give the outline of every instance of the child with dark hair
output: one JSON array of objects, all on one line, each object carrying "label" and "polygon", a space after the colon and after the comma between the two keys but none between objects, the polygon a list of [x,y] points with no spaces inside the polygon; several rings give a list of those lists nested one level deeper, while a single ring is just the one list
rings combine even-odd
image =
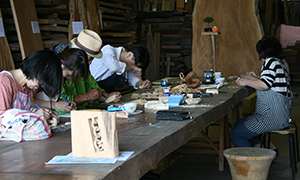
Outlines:
[{"label": "child with dark hair", "polygon": [[114,47],[110,45],[105,45],[101,50],[103,55],[102,58],[95,58],[90,66],[90,70],[92,75],[96,80],[100,86],[108,92],[114,91],[116,87],[120,88],[127,84],[131,85],[134,89],[143,88],[151,88],[151,83],[148,79],[144,81],[141,79],[142,74],[146,69],[149,63],[149,53],[146,47],[140,44],[134,44],[126,50],[124,47]]},{"label": "child with dark hair", "polygon": [[[75,48],[71,48],[64,51],[58,55],[62,61],[62,65],[64,77],[69,79],[66,79],[63,86],[62,93],[68,101],[74,101],[77,105],[77,109],[83,109],[91,102],[96,101],[94,100],[105,101],[109,97],[113,95],[117,95],[114,101],[116,102],[120,101],[121,95],[114,93],[109,94],[99,87],[96,81],[89,72],[89,66],[88,56],[85,51]],[[72,68],[76,65],[77,68]]]},{"label": "child with dark hair", "polygon": [[292,93],[291,91],[289,79],[288,66],[283,57],[281,45],[274,37],[265,37],[257,42],[256,49],[260,59],[263,63],[260,76],[258,76],[253,72],[249,72],[245,77],[237,79],[236,82],[239,86],[248,86],[257,90],[257,100],[255,113],[236,122],[234,127],[230,132],[231,139],[236,147],[250,147],[253,145],[251,139],[263,133],[271,132],[270,131],[283,129],[289,126]]},{"label": "child with dark hair", "polygon": [[[0,83],[2,84],[0,87],[0,111],[3,111],[14,108],[25,110],[30,110],[33,98],[34,90],[41,89],[50,97],[52,98],[59,95],[61,91],[62,85],[62,71],[61,64],[59,59],[53,51],[47,50],[41,50],[34,52],[28,56],[23,60],[20,68],[15,70],[5,71],[5,70],[0,73]],[[50,110],[42,108],[34,112],[44,116],[47,120],[51,118],[51,116],[57,116],[54,114],[50,114]]]}]

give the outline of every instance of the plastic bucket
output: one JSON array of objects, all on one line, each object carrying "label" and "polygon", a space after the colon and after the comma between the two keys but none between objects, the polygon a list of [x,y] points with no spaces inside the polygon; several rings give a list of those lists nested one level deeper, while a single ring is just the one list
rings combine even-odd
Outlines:
[{"label": "plastic bucket", "polygon": [[238,148],[232,148],[224,150],[223,153],[226,158],[230,168],[231,175],[233,180],[266,180],[267,178],[271,162],[272,162],[276,155],[276,152],[272,150],[268,149],[249,147],[240,147]]}]

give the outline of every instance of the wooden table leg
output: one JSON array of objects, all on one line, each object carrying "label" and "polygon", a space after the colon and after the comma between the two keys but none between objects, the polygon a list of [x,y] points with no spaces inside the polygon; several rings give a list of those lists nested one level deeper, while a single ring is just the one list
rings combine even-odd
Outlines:
[{"label": "wooden table leg", "polygon": [[234,127],[236,121],[240,119],[239,108],[239,104],[237,104],[234,108],[233,106],[232,113],[232,127]]},{"label": "wooden table leg", "polygon": [[225,135],[225,149],[230,148],[230,141],[229,128],[228,119],[228,115],[227,113],[224,117],[224,129],[225,133],[224,131]]},{"label": "wooden table leg", "polygon": [[223,171],[224,169],[224,157],[223,153],[224,147],[224,121],[225,117],[223,117],[220,119],[219,132],[219,171]]}]

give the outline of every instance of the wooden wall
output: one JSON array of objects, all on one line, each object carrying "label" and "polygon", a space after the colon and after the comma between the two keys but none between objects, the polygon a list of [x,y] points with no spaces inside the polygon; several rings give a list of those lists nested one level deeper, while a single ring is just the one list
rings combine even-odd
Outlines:
[{"label": "wooden wall", "polygon": [[261,63],[258,59],[258,54],[256,53],[255,46],[257,41],[263,37],[263,31],[260,22],[256,15],[258,14],[257,9],[257,0],[249,0],[245,1],[237,0],[228,0],[224,1],[214,0],[198,0],[195,5],[193,15],[193,40],[192,59],[193,69],[197,74],[199,76],[203,76],[203,71],[208,70],[212,68],[211,44],[209,36],[201,35],[207,25],[203,21],[204,17],[211,16],[215,19],[212,24],[218,26],[220,34],[216,36],[215,40],[216,46],[216,71],[222,71],[224,78],[233,75],[240,75],[253,70],[259,74],[261,65]]}]

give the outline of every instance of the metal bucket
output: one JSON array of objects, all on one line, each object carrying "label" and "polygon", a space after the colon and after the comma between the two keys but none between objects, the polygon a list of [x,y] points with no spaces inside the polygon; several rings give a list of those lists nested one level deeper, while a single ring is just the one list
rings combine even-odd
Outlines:
[{"label": "metal bucket", "polygon": [[272,162],[276,155],[276,152],[272,150],[268,149],[249,147],[240,147],[238,148],[234,148],[226,149],[223,153],[227,160],[230,168],[231,175],[233,180],[266,180],[267,178],[271,162]]}]

